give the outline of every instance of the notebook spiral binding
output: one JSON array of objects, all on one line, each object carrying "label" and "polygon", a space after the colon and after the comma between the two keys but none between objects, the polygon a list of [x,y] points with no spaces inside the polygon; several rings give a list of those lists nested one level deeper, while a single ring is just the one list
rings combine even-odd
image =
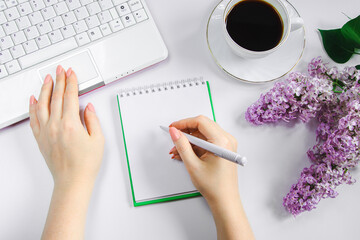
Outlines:
[{"label": "notebook spiral binding", "polygon": [[164,91],[171,91],[176,89],[189,87],[198,86],[206,84],[206,83],[203,79],[203,77],[194,77],[196,78],[192,78],[184,79],[172,82],[163,83],[148,85],[140,87],[129,88],[121,90],[120,89],[119,96],[122,97],[127,97],[139,95],[147,94]]}]

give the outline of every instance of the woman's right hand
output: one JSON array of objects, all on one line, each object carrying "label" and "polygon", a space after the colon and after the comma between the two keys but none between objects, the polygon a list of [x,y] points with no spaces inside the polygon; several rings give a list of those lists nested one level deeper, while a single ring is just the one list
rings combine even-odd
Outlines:
[{"label": "woman's right hand", "polygon": [[181,131],[188,133],[208,141],[214,144],[232,151],[236,152],[237,148],[237,142],[234,137],[220,128],[220,126],[213,121],[203,116],[185,119],[175,122],[170,125],[169,131],[175,146],[170,152],[174,154],[173,158],[182,159],[190,175],[192,181],[195,186],[206,199],[211,209],[215,222],[217,230],[217,235],[219,240],[227,239],[236,240],[250,240],[255,239],[241,203],[238,187],[237,164],[220,158],[211,153],[190,144],[188,140]]},{"label": "woman's right hand", "polygon": [[170,125],[170,133],[175,146],[170,152],[170,153],[174,154],[174,158],[182,159],[190,175],[192,181],[195,186],[206,199],[209,202],[216,202],[228,199],[232,196],[238,197],[238,186],[237,165],[227,160],[222,159],[219,157],[196,146],[192,146],[184,135],[179,131],[182,131],[203,139],[216,145],[235,152],[237,151],[237,141],[233,136],[223,130],[218,124],[206,117],[202,116],[185,119],[175,122]]}]

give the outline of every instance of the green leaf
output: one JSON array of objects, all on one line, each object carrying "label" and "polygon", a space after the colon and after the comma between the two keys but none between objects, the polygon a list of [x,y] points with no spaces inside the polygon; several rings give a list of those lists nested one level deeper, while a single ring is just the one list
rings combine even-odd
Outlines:
[{"label": "green leaf", "polygon": [[360,65],[356,65],[355,68],[358,70],[360,70]]},{"label": "green leaf", "polygon": [[360,48],[360,14],[358,17],[349,21],[341,28],[341,32],[346,39],[350,41],[355,48]]},{"label": "green leaf", "polygon": [[342,35],[341,30],[342,29],[323,30],[319,29],[320,33],[322,37],[324,48],[326,51],[329,57],[334,61],[338,63],[344,63],[348,61],[350,59],[354,52],[354,48],[352,42],[348,40]]}]

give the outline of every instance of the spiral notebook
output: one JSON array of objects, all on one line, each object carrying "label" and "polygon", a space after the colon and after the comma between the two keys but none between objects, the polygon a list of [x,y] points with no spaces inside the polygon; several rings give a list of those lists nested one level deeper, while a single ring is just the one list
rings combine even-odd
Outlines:
[{"label": "spiral notebook", "polygon": [[169,134],[160,129],[160,125],[167,126],[177,120],[196,116],[201,114],[215,120],[212,102],[209,82],[205,81],[201,78],[193,78],[184,80],[122,90],[117,96],[120,119],[130,182],[133,202],[134,206],[138,206],[174,200],[192,197],[201,195],[193,185],[182,161],[173,160],[169,154],[169,150],[174,146],[172,142]]}]

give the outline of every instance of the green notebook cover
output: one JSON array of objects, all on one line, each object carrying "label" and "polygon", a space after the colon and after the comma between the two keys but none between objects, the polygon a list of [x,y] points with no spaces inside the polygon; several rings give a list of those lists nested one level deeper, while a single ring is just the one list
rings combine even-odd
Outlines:
[{"label": "green notebook cover", "polygon": [[[126,130],[124,126],[121,107],[120,102],[120,98],[124,96],[136,95],[137,94],[148,94],[155,91],[160,91],[160,87],[164,88],[168,87],[169,89],[173,86],[178,86],[176,85],[182,86],[182,84],[186,83],[191,85],[191,82],[195,83],[195,82],[199,81],[206,85],[208,94],[208,101],[210,102],[212,117],[214,121],[216,121],[213,104],[210,87],[209,81],[203,81],[201,77],[200,79],[194,78],[196,79],[190,79],[181,81],[177,81],[172,83],[160,84],[148,86],[137,88],[123,90],[120,94],[117,95],[117,100],[119,112],[122,134],[125,151],[127,161],[127,165],[130,183],[133,203],[134,207],[140,206],[170,201],[200,196],[202,195],[197,191],[184,192],[176,194],[172,194],[161,196],[160,198],[156,198],[144,200],[140,200],[136,201],[131,167],[130,166],[130,162],[126,138]],[[143,93],[138,92],[143,91]]]}]

